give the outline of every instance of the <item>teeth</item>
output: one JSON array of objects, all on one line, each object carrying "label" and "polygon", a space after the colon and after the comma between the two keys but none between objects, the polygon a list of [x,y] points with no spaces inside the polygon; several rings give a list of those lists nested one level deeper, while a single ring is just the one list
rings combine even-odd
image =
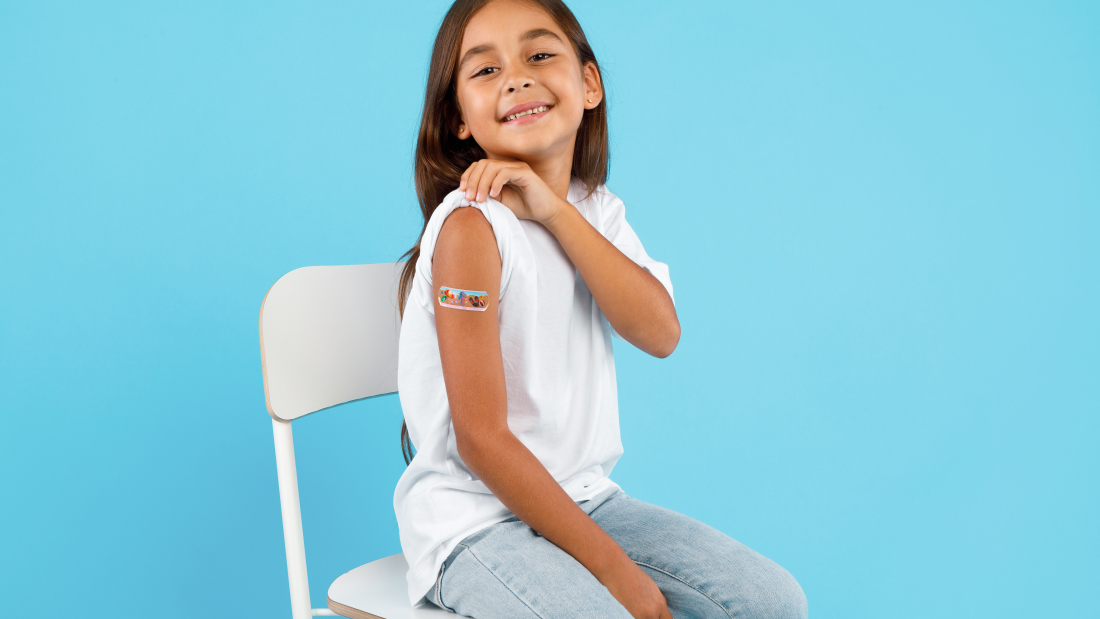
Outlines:
[{"label": "teeth", "polygon": [[540,106],[535,108],[506,117],[505,122],[510,121],[515,119],[521,117],[529,115],[536,113],[544,112],[549,110],[551,106]]}]

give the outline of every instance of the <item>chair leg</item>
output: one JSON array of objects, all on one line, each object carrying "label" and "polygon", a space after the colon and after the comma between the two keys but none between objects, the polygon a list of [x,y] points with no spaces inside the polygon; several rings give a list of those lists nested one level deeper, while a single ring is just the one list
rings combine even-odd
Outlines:
[{"label": "chair leg", "polygon": [[293,619],[310,619],[312,615],[305,556],[304,541],[301,517],[291,423],[272,419],[273,426],[283,527],[288,570],[291,602]]}]

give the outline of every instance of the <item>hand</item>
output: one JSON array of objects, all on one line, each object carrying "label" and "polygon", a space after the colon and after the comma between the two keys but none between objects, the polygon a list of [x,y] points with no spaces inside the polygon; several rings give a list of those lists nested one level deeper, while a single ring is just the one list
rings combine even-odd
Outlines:
[{"label": "hand", "polygon": [[554,219],[562,208],[568,204],[553,192],[539,176],[525,162],[482,159],[471,165],[462,175],[459,188],[465,191],[466,198],[480,202],[492,196],[509,208],[518,218],[533,220],[543,224]]},{"label": "hand", "polygon": [[636,619],[672,619],[666,600],[655,582],[638,566],[630,561],[610,575],[600,579],[612,594],[630,613]]}]

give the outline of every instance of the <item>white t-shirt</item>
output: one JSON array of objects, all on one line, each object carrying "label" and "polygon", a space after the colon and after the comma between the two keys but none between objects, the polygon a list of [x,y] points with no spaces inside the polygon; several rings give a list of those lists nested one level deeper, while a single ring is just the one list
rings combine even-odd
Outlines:
[{"label": "white t-shirt", "polygon": [[[574,501],[586,500],[615,485],[608,475],[623,452],[619,431],[616,379],[611,339],[613,331],[578,272],[554,236],[538,222],[518,219],[506,206],[491,197],[481,204],[468,200],[456,188],[435,210],[425,229],[400,332],[398,376],[399,399],[416,455],[397,483],[394,500],[403,552],[410,567],[407,576],[409,600],[414,606],[429,591],[445,558],[464,537],[514,515],[469,471],[458,454],[443,375],[435,325],[437,287],[444,285],[461,286],[461,282],[433,282],[431,264],[437,236],[447,216],[456,208],[470,206],[480,209],[493,228],[502,263],[498,315],[506,385],[509,429],[536,456]],[[667,265],[650,259],[625,218],[625,204],[602,185],[585,201],[584,185],[574,177],[567,198],[591,224],[628,257],[654,275],[672,295]]]}]

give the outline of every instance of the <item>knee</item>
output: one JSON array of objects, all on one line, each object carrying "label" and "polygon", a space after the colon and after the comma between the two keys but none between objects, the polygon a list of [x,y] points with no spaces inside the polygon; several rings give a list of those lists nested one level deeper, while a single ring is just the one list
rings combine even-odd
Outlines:
[{"label": "knee", "polygon": [[808,619],[808,604],[807,599],[800,585],[792,575],[780,566],[776,565],[774,570],[769,576],[767,584],[759,589],[759,594],[757,598],[755,612],[749,615],[763,619]]}]

